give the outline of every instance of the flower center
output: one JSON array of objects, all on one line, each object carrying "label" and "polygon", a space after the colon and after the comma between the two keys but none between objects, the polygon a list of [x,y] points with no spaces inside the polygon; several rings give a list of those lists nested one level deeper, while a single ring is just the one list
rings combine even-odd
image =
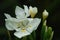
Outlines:
[{"label": "flower center", "polygon": [[17,23],[17,27],[20,28],[26,28],[27,24],[28,26],[29,21],[25,19],[26,20],[23,20]]},{"label": "flower center", "polygon": [[27,30],[24,28],[22,28],[21,31],[24,32]]}]

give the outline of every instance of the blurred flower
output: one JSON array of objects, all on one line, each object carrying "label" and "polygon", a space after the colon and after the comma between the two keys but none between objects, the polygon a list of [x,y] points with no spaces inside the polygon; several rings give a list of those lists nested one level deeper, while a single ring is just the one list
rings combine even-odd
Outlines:
[{"label": "blurred flower", "polygon": [[[7,29],[10,30],[16,30],[16,32],[14,34],[16,37],[21,38],[25,36],[29,35],[35,30],[36,30],[41,20],[42,19],[36,18],[32,19],[34,18],[27,18],[30,14],[29,15],[27,6],[24,6],[24,10],[21,8],[17,6],[16,7],[15,11],[16,17],[17,18],[12,17],[8,14],[5,13],[5,15],[7,19],[5,19],[6,23],[5,24]],[[27,10],[27,11],[26,12],[26,10]]]},{"label": "blurred flower", "polygon": [[45,9],[43,13],[42,16],[43,14],[43,19],[45,20],[48,16],[49,15],[47,11]]}]

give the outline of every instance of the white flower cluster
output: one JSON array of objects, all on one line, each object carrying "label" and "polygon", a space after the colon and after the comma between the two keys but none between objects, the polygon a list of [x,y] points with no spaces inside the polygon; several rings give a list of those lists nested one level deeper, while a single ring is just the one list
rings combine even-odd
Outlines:
[{"label": "white flower cluster", "polygon": [[[29,35],[35,30],[36,30],[41,21],[41,19],[37,18],[33,18],[36,14],[37,12],[37,8],[35,7],[31,7],[30,5],[29,9],[26,5],[24,5],[24,9],[20,8],[22,7],[16,6],[15,12],[16,16],[16,18],[12,17],[8,14],[5,13],[5,15],[7,19],[5,19],[5,24],[7,29],[13,31],[11,30],[16,30],[16,32],[14,34],[16,37],[21,38],[25,36]],[[32,18],[28,18],[30,15]]]}]

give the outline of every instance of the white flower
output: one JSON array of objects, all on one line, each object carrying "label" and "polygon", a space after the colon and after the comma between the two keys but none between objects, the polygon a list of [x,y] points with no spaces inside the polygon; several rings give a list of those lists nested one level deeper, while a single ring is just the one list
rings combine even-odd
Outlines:
[{"label": "white flower", "polygon": [[[26,18],[31,15],[27,13],[29,12],[27,12],[28,10],[27,6],[24,6],[24,9],[21,8],[17,6],[15,11],[16,17],[17,18],[12,17],[8,14],[5,13],[5,15],[7,19],[5,19],[6,23],[5,24],[7,29],[10,30],[16,30],[16,32],[14,34],[16,37],[21,38],[25,36],[29,35],[35,30],[36,30],[41,20],[42,19],[34,18],[35,19],[31,18]],[[25,11],[24,12],[24,10],[25,10]],[[26,12],[26,10],[27,10],[27,11]]]},{"label": "white flower", "polygon": [[[7,19],[5,19],[6,23],[6,28],[9,30],[16,30],[16,32],[14,34],[16,37],[21,38],[25,36],[29,35],[33,32],[32,31],[36,30],[41,20],[42,19],[34,18],[35,19],[29,18],[21,19],[21,20],[14,18],[10,17],[10,18],[7,17]],[[5,14],[5,16],[8,16],[10,15]]]},{"label": "white flower", "polygon": [[[40,19],[34,19],[30,21],[29,22],[29,23],[25,25],[24,23],[25,27],[24,25],[21,29],[21,26],[18,32],[19,32],[17,35],[17,32],[13,34],[19,38],[29,35],[35,30],[36,30],[40,22]],[[26,22],[25,20],[24,22]],[[37,22],[36,23],[36,21],[37,21]]]}]

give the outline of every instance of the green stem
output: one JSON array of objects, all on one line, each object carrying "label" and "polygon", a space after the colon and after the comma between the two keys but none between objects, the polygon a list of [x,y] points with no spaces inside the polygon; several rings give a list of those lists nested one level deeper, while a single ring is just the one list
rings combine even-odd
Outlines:
[{"label": "green stem", "polygon": [[30,40],[33,40],[33,38],[31,34],[29,37]]},{"label": "green stem", "polygon": [[21,40],[27,40],[27,37],[23,37],[23,39]]},{"label": "green stem", "polygon": [[36,32],[34,30],[33,35],[34,40],[36,40]]},{"label": "green stem", "polygon": [[10,40],[11,40],[11,36],[9,31],[7,30],[8,35],[9,39]]}]

